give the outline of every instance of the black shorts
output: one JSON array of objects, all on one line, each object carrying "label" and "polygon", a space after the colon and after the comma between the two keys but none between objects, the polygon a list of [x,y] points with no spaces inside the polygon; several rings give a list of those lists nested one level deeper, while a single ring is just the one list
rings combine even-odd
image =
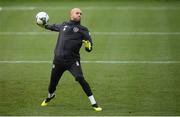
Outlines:
[{"label": "black shorts", "polygon": [[55,71],[61,74],[60,75],[59,77],[61,77],[63,73],[67,70],[70,72],[71,72],[71,74],[77,79],[75,80],[79,80],[79,78],[84,78],[83,75],[83,74],[80,61],[78,60],[61,60],[57,62],[56,63],[54,59],[53,64],[53,68],[51,69],[57,69]]}]

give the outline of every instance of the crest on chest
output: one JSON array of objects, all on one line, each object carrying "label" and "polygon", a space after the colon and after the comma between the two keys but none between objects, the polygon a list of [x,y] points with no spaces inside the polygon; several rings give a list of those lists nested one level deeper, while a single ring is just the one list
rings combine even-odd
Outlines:
[{"label": "crest on chest", "polygon": [[79,28],[77,27],[73,27],[73,32],[78,32],[79,30]]}]

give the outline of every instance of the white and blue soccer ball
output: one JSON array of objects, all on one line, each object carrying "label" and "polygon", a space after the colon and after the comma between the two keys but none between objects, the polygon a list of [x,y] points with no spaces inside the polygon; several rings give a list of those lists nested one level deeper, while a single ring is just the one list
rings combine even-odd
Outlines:
[{"label": "white and blue soccer ball", "polygon": [[42,25],[46,24],[49,20],[49,15],[45,12],[39,12],[38,14],[37,12],[36,19],[36,23],[40,25]]}]

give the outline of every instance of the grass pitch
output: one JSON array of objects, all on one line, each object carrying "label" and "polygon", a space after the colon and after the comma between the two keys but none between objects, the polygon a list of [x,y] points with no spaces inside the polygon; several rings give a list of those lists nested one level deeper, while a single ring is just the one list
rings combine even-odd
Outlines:
[{"label": "grass pitch", "polygon": [[[0,115],[56,115],[60,116],[67,115],[138,115],[180,115],[180,71],[180,45],[180,18],[179,14],[180,8],[180,2],[176,1],[165,1],[161,0],[157,1],[103,1],[99,2],[95,1],[65,1],[61,2],[57,1],[49,1],[45,2],[41,1],[6,1],[1,0],[0,3],[0,82]],[[58,34],[39,28],[35,23],[35,16],[38,11],[46,11],[50,17],[50,23],[60,23],[68,19],[69,10],[74,7],[80,7],[83,12],[82,24],[88,27],[91,32],[94,43],[94,48],[92,53],[86,53],[82,47],[81,52],[81,61],[119,61],[120,63],[113,64],[111,63],[82,63],[84,74],[86,79],[92,88],[95,98],[103,109],[103,111],[98,113],[93,111],[87,98],[80,86],[68,72],[65,72],[57,88],[56,95],[58,96],[46,107],[41,107],[40,104],[46,96],[51,68],[51,64],[47,63],[7,63],[15,61],[52,61],[53,57],[53,52]],[[126,60],[126,64],[121,62]],[[5,63],[2,61],[8,61]]]}]

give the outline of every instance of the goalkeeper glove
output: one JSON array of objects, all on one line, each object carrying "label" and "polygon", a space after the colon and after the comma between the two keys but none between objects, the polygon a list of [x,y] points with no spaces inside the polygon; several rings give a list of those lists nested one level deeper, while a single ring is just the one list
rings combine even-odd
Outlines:
[{"label": "goalkeeper glove", "polygon": [[40,20],[39,18],[40,22],[36,21],[38,22],[36,24],[41,27],[44,28],[45,28],[45,26],[47,23],[45,18],[41,18]]},{"label": "goalkeeper glove", "polygon": [[90,42],[87,40],[82,40],[83,43],[85,47],[86,51],[90,52],[92,50],[92,46]]}]

